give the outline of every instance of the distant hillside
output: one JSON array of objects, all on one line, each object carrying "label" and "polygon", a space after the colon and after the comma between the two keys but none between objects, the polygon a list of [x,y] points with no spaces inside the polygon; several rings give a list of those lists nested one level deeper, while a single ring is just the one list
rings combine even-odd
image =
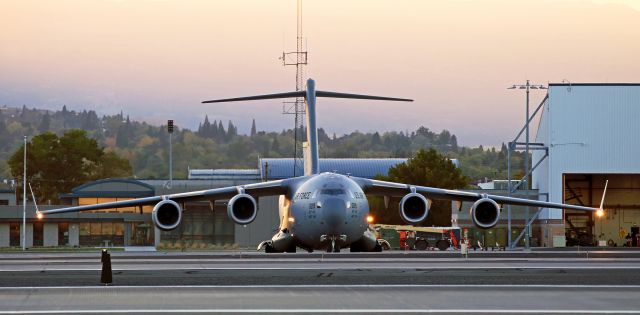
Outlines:
[{"label": "distant hillside", "polygon": [[[32,136],[48,131],[60,134],[66,130],[76,128],[85,130],[107,150],[111,150],[130,160],[136,178],[168,178],[168,134],[165,126],[155,126],[131,120],[122,114],[100,117],[93,111],[71,112],[65,107],[58,111],[6,107],[0,107],[0,178],[12,178],[5,160],[22,145],[23,135]],[[197,130],[182,129],[177,124],[173,137],[174,178],[186,178],[188,168],[256,168],[258,157],[292,157],[294,149],[293,129],[276,132],[258,131],[259,121],[254,121],[249,135],[238,134],[236,126],[230,121],[225,122],[205,117]],[[329,135],[319,128],[320,156],[334,158],[368,158],[409,157],[420,148],[433,148],[450,157],[459,159],[464,174],[477,181],[498,178],[506,178],[506,148],[503,144],[502,150],[459,147],[456,136],[445,130],[435,133],[424,126],[415,131],[409,132],[362,133],[357,131],[343,136]],[[517,165],[521,164],[521,155],[516,155],[513,161]]]}]

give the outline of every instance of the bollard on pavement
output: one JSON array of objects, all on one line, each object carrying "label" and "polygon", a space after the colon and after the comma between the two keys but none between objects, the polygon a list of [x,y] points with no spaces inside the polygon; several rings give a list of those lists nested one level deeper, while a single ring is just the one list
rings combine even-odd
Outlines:
[{"label": "bollard on pavement", "polygon": [[102,261],[101,282],[102,284],[107,285],[108,285],[112,283],[112,271],[110,255],[106,249],[103,249],[102,252],[101,263]]}]

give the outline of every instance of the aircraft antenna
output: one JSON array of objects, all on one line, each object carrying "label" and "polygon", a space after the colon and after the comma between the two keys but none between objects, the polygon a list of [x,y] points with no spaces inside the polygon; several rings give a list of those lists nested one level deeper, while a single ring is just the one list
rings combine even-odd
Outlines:
[{"label": "aircraft antenna", "polygon": [[[302,143],[305,137],[304,118],[305,114],[304,97],[298,97],[293,101],[283,101],[282,113],[285,115],[294,115],[294,145],[293,160],[294,158],[293,173],[294,177],[303,174],[298,171],[302,169],[303,154]],[[296,66],[296,91],[300,91],[304,90],[304,75],[303,66],[307,65],[307,51],[305,51],[303,46],[302,23],[302,0],[297,0],[297,23],[296,52],[283,52],[280,58],[283,62],[283,66]]]}]

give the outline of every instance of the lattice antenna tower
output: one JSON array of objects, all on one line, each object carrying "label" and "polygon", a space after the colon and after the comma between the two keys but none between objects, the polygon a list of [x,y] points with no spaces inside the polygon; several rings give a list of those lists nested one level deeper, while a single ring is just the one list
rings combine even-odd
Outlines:
[{"label": "lattice antenna tower", "polygon": [[[295,101],[288,101],[283,102],[282,113],[286,115],[294,115],[294,150],[293,154],[294,162],[293,170],[294,176],[298,176],[297,172],[302,169],[303,154],[302,145],[305,139],[304,126],[304,114],[305,116],[304,98],[296,98]],[[307,65],[307,51],[305,51],[303,46],[302,23],[302,0],[297,0],[297,30],[296,45],[297,47],[295,52],[283,52],[280,58],[283,62],[283,66],[296,66],[296,91],[304,90],[304,75],[303,66]]]}]

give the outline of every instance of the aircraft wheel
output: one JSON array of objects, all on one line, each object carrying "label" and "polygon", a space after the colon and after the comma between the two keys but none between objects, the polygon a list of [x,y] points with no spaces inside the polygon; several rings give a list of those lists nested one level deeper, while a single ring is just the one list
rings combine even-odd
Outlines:
[{"label": "aircraft wheel", "polygon": [[428,242],[427,241],[423,239],[420,239],[416,241],[414,245],[416,250],[426,250],[428,246]]},{"label": "aircraft wheel", "polygon": [[439,240],[436,242],[436,246],[439,250],[443,251],[447,249],[450,245],[449,241],[445,240]]},{"label": "aircraft wheel", "polygon": [[266,244],[268,245],[265,245],[265,253],[275,253],[277,252],[270,244]]}]

